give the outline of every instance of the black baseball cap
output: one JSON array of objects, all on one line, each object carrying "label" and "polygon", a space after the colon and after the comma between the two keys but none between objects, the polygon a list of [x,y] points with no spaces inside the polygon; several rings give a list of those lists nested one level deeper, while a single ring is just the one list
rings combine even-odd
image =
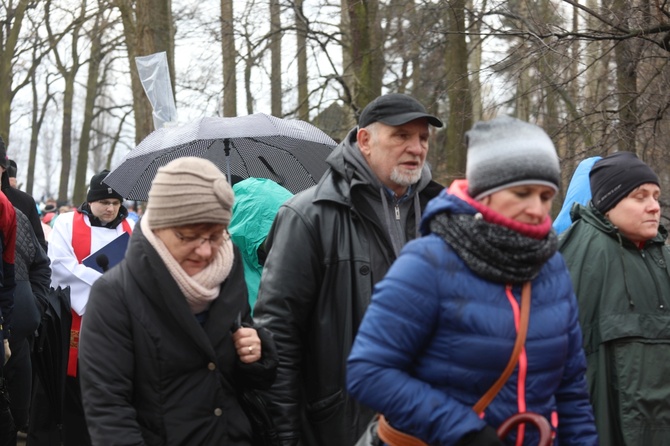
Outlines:
[{"label": "black baseball cap", "polygon": [[375,122],[381,122],[388,125],[395,126],[401,125],[419,118],[427,118],[429,123],[436,127],[443,127],[443,122],[436,117],[428,113],[423,105],[413,97],[405,94],[391,93],[376,98],[365,107],[360,115],[358,122],[359,129],[365,127]]}]

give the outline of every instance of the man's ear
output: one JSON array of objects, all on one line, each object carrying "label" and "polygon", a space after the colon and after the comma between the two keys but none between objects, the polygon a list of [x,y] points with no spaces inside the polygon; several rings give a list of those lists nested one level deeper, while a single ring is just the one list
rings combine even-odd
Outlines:
[{"label": "man's ear", "polygon": [[369,131],[365,128],[360,128],[357,133],[357,140],[359,148],[364,156],[368,156],[370,152],[370,145],[371,135]]}]

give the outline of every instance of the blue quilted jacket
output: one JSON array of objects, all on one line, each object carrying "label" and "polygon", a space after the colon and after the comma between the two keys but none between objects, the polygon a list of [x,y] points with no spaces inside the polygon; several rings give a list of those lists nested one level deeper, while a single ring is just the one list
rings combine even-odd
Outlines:
[{"label": "blue quilted jacket", "polygon": [[[520,411],[538,412],[550,420],[556,431],[555,445],[598,445],[585,377],[585,360],[575,298],[569,275],[562,257],[557,253],[546,263],[532,285],[532,302],[527,340],[515,371],[481,418],[471,408],[500,376],[510,357],[516,336],[515,320],[518,316],[521,288],[482,279],[469,269],[451,247],[434,233],[408,243],[383,280],[376,286],[372,301],[360,326],[348,363],[347,375],[349,392],[364,404],[384,414],[394,427],[419,438],[431,445],[453,445],[466,434],[483,429],[486,423],[496,428],[508,417]],[[444,191],[427,206],[422,223],[425,234],[431,218],[442,212],[475,214],[476,210],[466,202]],[[524,435],[523,445],[538,445],[534,429],[513,430],[505,444],[516,444],[517,435]]]}]

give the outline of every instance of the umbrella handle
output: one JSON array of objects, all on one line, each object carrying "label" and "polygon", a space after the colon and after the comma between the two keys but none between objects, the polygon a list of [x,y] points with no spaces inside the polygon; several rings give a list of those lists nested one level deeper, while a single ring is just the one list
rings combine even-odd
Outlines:
[{"label": "umbrella handle", "polygon": [[551,446],[553,439],[553,434],[552,429],[548,421],[544,416],[531,412],[527,412],[523,413],[518,413],[513,415],[507,419],[498,427],[497,432],[498,435],[501,439],[506,437],[509,432],[516,426],[523,423],[530,423],[536,426],[540,434],[540,438],[538,446]]},{"label": "umbrella handle", "polygon": [[232,187],[232,181],[230,167],[230,158],[231,142],[229,138],[225,138],[224,141],[224,150],[226,162],[227,179],[230,186],[231,184]]}]

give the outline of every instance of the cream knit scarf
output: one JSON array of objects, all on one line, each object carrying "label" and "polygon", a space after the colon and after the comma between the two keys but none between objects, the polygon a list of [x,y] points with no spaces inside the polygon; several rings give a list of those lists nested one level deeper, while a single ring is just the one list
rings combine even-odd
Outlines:
[{"label": "cream knit scarf", "polygon": [[231,270],[234,258],[233,246],[230,239],[226,240],[221,246],[210,263],[204,270],[191,277],[184,271],[171,254],[163,242],[150,229],[145,215],[140,221],[142,232],[149,242],[155,249],[165,264],[170,274],[174,278],[185,297],[193,315],[205,311],[218,296],[220,292],[220,286],[227,278]]}]

